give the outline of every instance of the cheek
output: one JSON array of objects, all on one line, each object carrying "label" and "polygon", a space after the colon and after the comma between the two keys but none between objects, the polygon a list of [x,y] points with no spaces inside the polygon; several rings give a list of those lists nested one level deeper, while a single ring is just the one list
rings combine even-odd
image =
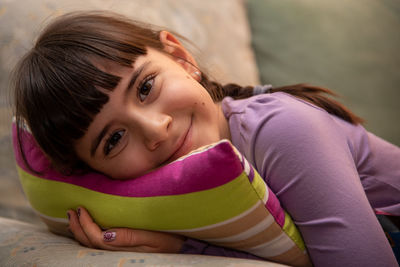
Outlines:
[{"label": "cheek", "polygon": [[149,167],[149,162],[150,161],[146,160],[145,153],[136,147],[134,145],[132,142],[129,142],[127,146],[118,154],[114,157],[97,161],[95,166],[91,166],[95,169],[114,179],[119,180],[124,180],[133,178],[137,177],[145,172]]},{"label": "cheek", "polygon": [[172,75],[172,74],[163,80],[162,88],[163,92],[162,91],[163,103],[169,108],[174,108],[175,110],[184,109],[189,107],[193,109],[197,112],[202,114],[202,116],[208,116],[215,115],[215,104],[206,89],[195,80],[187,74],[179,74]]},{"label": "cheek", "polygon": [[196,103],[197,109],[205,115],[205,116],[209,116],[213,120],[217,118],[216,115],[217,110],[216,108],[217,106],[213,101],[211,97],[205,89],[204,91],[197,99]]},{"label": "cheek", "polygon": [[140,176],[144,174],[155,167],[151,165],[152,161],[147,160],[144,156],[145,154],[142,150],[141,154],[136,151],[133,152],[127,151],[125,153],[111,162],[109,166],[110,174],[109,174],[112,178],[117,179],[123,180],[135,178]]},{"label": "cheek", "polygon": [[120,158],[113,163],[113,164],[104,167],[109,170],[105,172],[107,175],[114,179],[121,180],[125,180],[134,178],[140,176],[145,173],[145,171],[149,169],[145,164],[140,164],[138,161],[132,162],[132,156],[131,159],[124,158]]},{"label": "cheek", "polygon": [[162,90],[164,91],[163,97],[163,101],[166,105],[175,109],[185,108],[189,106],[199,105],[203,102],[205,102],[204,97],[200,92],[200,91],[193,82],[185,81],[178,81],[174,82],[166,83]]}]

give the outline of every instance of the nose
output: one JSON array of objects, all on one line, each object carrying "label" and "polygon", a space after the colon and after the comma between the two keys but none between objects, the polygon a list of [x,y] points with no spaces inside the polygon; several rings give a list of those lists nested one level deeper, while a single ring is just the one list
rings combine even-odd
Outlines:
[{"label": "nose", "polygon": [[161,145],[163,141],[167,140],[172,120],[172,117],[166,114],[157,113],[155,114],[145,114],[148,116],[143,116],[141,120],[141,126],[143,133],[144,143],[147,148],[152,151]]}]

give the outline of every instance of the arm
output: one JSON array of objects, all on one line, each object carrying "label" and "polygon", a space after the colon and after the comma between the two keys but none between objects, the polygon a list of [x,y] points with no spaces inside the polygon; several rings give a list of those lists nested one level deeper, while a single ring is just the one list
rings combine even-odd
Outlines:
[{"label": "arm", "polygon": [[157,253],[177,253],[180,249],[185,239],[183,236],[172,234],[159,232],[125,228],[118,228],[108,229],[103,231],[92,219],[86,209],[81,207],[76,211],[70,210],[68,211],[69,223],[69,228],[76,240],[87,247],[118,251],[146,252]]},{"label": "arm", "polygon": [[256,167],[291,216],[301,232],[311,258],[315,266],[398,266],[384,234],[372,210],[364,191],[345,135],[335,124],[330,116],[325,112],[298,101],[292,105],[285,106],[279,115],[261,118],[252,138],[251,149]]},{"label": "arm", "polygon": [[203,241],[188,238],[183,244],[180,252],[186,254],[200,254],[216,256],[221,256],[238,258],[251,259],[267,261],[264,259],[256,256],[245,252],[231,249],[212,245]]},{"label": "arm", "polygon": [[77,212],[71,210],[67,213],[70,218],[69,228],[73,234],[76,240],[87,247],[104,249],[109,250],[139,252],[166,253],[203,254],[208,255],[264,260],[248,253],[238,251],[210,245],[209,244],[198,240],[190,239],[177,235],[159,232],[122,228],[109,229],[103,232],[98,225],[93,221],[89,214],[84,208],[80,208],[79,217]]}]

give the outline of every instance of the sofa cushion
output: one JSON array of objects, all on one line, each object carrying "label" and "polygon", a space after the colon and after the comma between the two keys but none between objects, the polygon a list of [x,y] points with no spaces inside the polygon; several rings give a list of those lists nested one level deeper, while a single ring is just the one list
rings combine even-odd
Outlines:
[{"label": "sofa cushion", "polygon": [[109,251],[87,248],[81,246],[75,240],[52,234],[42,227],[6,218],[0,217],[0,266],[38,266],[42,267],[65,266],[94,266],[98,267],[121,266],[195,266],[201,267],[214,266],[242,266],[255,267],[259,266],[270,267],[282,267],[283,265],[275,263],[243,259],[197,255],[166,254],[158,253],[142,253],[115,251]]}]

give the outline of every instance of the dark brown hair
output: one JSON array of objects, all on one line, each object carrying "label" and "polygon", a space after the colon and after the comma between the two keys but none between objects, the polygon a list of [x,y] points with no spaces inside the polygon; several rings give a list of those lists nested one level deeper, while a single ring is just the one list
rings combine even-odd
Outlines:
[{"label": "dark brown hair", "polygon": [[[279,87],[271,88],[268,93],[280,92],[284,92],[302,99],[326,110],[327,112],[353,124],[361,124],[365,121],[353,113],[343,105],[329,96],[337,96],[334,92],[326,88],[311,85],[304,83],[291,85]],[[224,97],[229,96],[233,97],[235,99],[242,99],[250,97],[253,95],[253,86],[249,86],[243,87],[233,83],[222,86],[215,82],[209,81],[206,79],[203,83],[206,88],[213,88],[208,90],[215,101],[221,101]]]},{"label": "dark brown hair", "polygon": [[[147,46],[162,51],[163,46],[159,38],[160,30],[156,30],[149,25],[137,22],[113,13],[95,12],[73,12],[60,17],[47,26],[37,40],[33,48],[24,56],[16,67],[13,76],[15,113],[18,139],[21,145],[21,134],[24,123],[28,125],[38,144],[51,161],[55,168],[64,173],[70,173],[76,170],[83,170],[87,168],[86,164],[81,161],[74,150],[74,142],[82,137],[87,130],[94,117],[108,101],[108,92],[113,90],[119,83],[120,77],[105,72],[96,67],[93,62],[101,61],[105,59],[131,68],[137,57],[147,54]],[[306,100],[351,123],[360,123],[361,120],[340,104],[323,95],[333,93],[323,88],[301,84],[272,89],[272,92],[282,91]],[[250,97],[253,91],[251,86],[244,87],[234,84],[222,85],[210,79],[203,73],[201,83],[210,94],[215,102],[221,101],[226,95],[237,99]],[[33,171],[26,159],[24,152],[20,144],[20,149],[26,164]]]}]

